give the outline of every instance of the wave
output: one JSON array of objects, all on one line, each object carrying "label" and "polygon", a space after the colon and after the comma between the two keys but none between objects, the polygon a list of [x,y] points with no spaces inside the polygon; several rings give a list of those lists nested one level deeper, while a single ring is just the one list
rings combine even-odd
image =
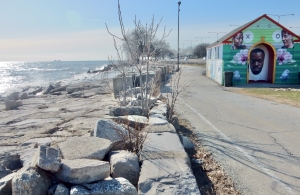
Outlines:
[{"label": "wave", "polygon": [[22,91],[26,87],[30,86],[35,87],[39,86],[41,87],[45,87],[52,83],[56,83],[62,81],[67,84],[75,82],[79,82],[82,80],[87,80],[91,79],[96,75],[91,74],[87,74],[87,70],[99,70],[103,66],[107,64],[107,61],[58,61],[54,62],[0,62],[0,95],[4,96],[12,92],[17,91]]}]

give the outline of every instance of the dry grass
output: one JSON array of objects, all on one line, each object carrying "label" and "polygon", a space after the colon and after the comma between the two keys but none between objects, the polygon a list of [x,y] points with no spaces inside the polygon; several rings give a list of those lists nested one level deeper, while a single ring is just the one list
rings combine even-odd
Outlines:
[{"label": "dry grass", "polygon": [[[183,119],[179,119],[181,129],[176,132],[188,137],[194,144],[195,148],[187,150],[186,151],[190,157],[192,164],[192,169],[201,193],[203,195],[219,195],[228,194],[239,195],[240,193],[236,188],[235,190],[234,184],[230,177],[227,176],[223,169],[213,158],[210,152],[209,152],[202,146],[200,142],[195,135],[192,127],[187,120]],[[198,163],[194,161],[197,159]]]},{"label": "dry grass", "polygon": [[300,108],[300,89],[284,88],[235,88],[225,88],[229,91],[254,97],[272,101],[293,106]]}]

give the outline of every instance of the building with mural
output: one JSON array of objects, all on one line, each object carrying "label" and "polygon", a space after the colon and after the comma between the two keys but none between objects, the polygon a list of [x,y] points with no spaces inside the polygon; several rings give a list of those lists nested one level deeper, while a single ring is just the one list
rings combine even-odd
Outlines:
[{"label": "building with mural", "polygon": [[256,19],[232,31],[221,38],[214,43],[207,47],[207,58],[206,75],[220,84],[224,85],[224,72],[233,72],[233,85],[237,85],[246,84],[250,82],[266,82],[276,84],[284,83],[291,84],[298,84],[298,74],[300,70],[300,36],[295,34],[266,15],[262,15]]}]

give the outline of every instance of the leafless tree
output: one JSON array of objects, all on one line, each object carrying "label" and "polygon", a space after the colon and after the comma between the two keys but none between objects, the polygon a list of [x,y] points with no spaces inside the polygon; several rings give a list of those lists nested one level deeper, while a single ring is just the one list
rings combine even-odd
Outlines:
[{"label": "leafless tree", "polygon": [[[151,57],[153,57],[156,51],[160,47],[155,47],[153,43],[156,39],[156,35],[159,27],[161,23],[162,19],[156,24],[154,22],[154,15],[150,24],[147,23],[144,25],[139,21],[135,18],[133,22],[134,22],[135,27],[131,33],[125,31],[125,28],[123,22],[120,4],[119,0],[118,1],[118,12],[119,20],[121,31],[122,36],[119,37],[109,31],[107,24],[106,25],[107,30],[109,34],[113,37],[114,42],[114,46],[117,52],[117,61],[120,66],[125,67],[124,59],[123,59],[119,48],[116,43],[116,39],[124,41],[124,46],[129,54],[128,63],[135,66],[140,76],[140,84],[142,103],[142,107],[148,114],[148,104],[149,100],[148,95],[148,90],[143,91],[143,89],[147,89],[148,80],[149,74],[148,75],[149,70],[149,66]],[[169,35],[171,31],[167,32],[166,33],[165,26],[162,36],[158,41],[160,45],[164,39]],[[142,83],[142,73],[144,70],[144,66],[146,69],[146,84],[143,88]],[[125,74],[122,78],[126,78]]]}]

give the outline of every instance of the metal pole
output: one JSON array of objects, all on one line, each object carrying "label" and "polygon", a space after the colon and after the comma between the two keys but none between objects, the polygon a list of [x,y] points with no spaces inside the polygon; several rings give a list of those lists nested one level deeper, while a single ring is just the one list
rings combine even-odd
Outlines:
[{"label": "metal pole", "polygon": [[180,7],[181,1],[179,1],[178,4],[178,49],[177,64],[177,71],[179,71],[179,17]]}]

